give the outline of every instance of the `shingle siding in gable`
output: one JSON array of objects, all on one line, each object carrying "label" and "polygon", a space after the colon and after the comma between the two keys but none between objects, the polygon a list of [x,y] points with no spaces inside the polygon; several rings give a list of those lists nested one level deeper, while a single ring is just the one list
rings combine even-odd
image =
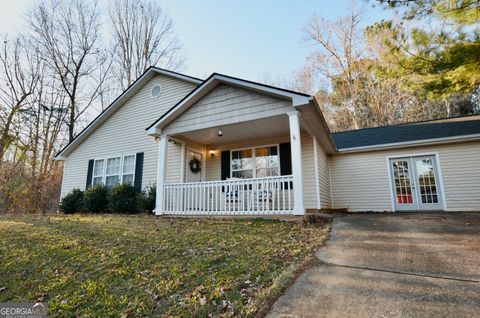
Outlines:
[{"label": "shingle siding in gable", "polygon": [[275,98],[262,94],[243,89],[222,84],[217,87],[177,118],[171,124],[164,128],[164,132],[169,134],[212,127],[219,125],[223,125],[283,114],[294,109],[290,101]]},{"label": "shingle siding in gable", "polygon": [[[156,76],[124,104],[69,155],[65,162],[62,190],[62,196],[75,188],[85,189],[85,186],[89,159],[113,155],[134,154],[138,152],[144,152],[144,160],[142,184],[143,188],[156,182],[158,146],[145,132],[145,128],[156,118],[169,109],[194,88],[193,84],[163,76]],[[151,98],[150,93],[152,86],[157,84],[162,85],[163,89],[162,95],[158,98]]]}]

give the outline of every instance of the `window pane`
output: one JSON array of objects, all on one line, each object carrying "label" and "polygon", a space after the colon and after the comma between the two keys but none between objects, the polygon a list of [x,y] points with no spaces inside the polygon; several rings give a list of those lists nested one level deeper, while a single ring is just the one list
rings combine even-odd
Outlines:
[{"label": "window pane", "polygon": [[272,155],[272,153],[269,157],[269,166],[272,167],[278,167],[280,166],[279,157],[278,155]]},{"label": "window pane", "polygon": [[256,157],[267,156],[269,155],[269,148],[267,147],[263,147],[261,148],[257,148],[255,149],[255,153]]},{"label": "window pane", "polygon": [[422,203],[438,203],[438,195],[437,197],[435,178],[433,165],[433,161],[430,159],[426,159],[422,160],[416,160],[415,164],[418,176],[417,182],[419,184]]},{"label": "window pane", "polygon": [[277,146],[271,146],[269,149],[270,152],[270,156],[276,156],[278,155],[277,150]]},{"label": "window pane", "polygon": [[232,151],[232,168],[233,170],[246,169],[252,169],[253,167],[252,150],[250,149],[246,149],[244,150],[240,150]]},{"label": "window pane", "polygon": [[278,167],[279,165],[279,159],[278,155],[277,146],[271,146],[273,147],[268,147],[256,148],[255,150],[256,160],[255,164],[257,169],[261,168]]},{"label": "window pane", "polygon": [[263,177],[278,176],[279,174],[279,168],[262,168],[256,170],[256,177],[260,178]]},{"label": "window pane", "polygon": [[232,177],[235,178],[240,178],[244,179],[248,178],[252,178],[253,174],[252,175],[252,170],[247,170],[243,171],[233,171],[232,173]]},{"label": "window pane", "polygon": [[120,180],[119,181],[119,176],[117,175],[113,176],[107,176],[106,179],[106,185],[107,187],[111,187],[116,184],[118,184]]},{"label": "window pane", "polygon": [[256,161],[255,166],[257,169],[260,168],[267,168],[268,166],[268,157],[256,157]]},{"label": "window pane", "polygon": [[102,178],[101,176],[99,177],[94,177],[93,180],[93,185],[103,184],[102,183]]},{"label": "window pane", "polygon": [[95,160],[94,167],[93,175],[96,176],[101,176],[103,175],[103,171],[104,161],[103,159],[99,160]]},{"label": "window pane", "polygon": [[134,175],[132,174],[125,174],[127,175],[123,175],[123,183],[127,183],[133,185],[133,183]]},{"label": "window pane", "polygon": [[120,157],[116,157],[114,158],[109,158],[107,161],[107,165],[106,174],[108,175],[119,174],[120,170]]},{"label": "window pane", "polygon": [[124,174],[130,174],[134,173],[134,170],[135,156],[133,155],[129,156],[125,156],[124,158],[123,171]]}]

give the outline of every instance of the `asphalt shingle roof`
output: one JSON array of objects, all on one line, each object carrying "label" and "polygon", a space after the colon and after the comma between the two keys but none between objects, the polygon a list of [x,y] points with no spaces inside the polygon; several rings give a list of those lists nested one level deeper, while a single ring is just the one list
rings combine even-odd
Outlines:
[{"label": "asphalt shingle roof", "polygon": [[363,129],[333,133],[332,137],[338,149],[371,146],[394,143],[414,141],[425,140],[439,138],[452,137],[475,134],[480,134],[480,119],[456,121],[447,122],[441,121],[435,121],[420,123],[415,123]]}]

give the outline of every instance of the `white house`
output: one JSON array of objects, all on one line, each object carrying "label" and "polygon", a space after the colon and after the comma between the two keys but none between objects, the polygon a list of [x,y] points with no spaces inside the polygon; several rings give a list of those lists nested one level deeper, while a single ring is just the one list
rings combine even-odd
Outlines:
[{"label": "white house", "polygon": [[303,215],[309,210],[388,211],[421,211],[425,210],[466,211],[480,210],[480,116],[473,116],[335,133],[330,133],[317,102],[312,96],[216,73],[204,80],[157,68],[151,67],[76,137],[57,154],[56,159],[65,161],[61,195],[96,184],[112,185],[119,182],[131,182],[138,190],[157,184],[156,214],[183,215],[237,215],[286,214]]}]

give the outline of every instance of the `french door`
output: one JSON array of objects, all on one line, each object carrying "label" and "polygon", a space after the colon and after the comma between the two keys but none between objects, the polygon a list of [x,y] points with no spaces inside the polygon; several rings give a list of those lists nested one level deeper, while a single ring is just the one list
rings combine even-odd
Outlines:
[{"label": "french door", "polygon": [[437,163],[434,156],[417,156],[415,157],[406,157],[391,159],[389,161],[389,166],[391,170],[391,180],[393,187],[395,206],[396,211],[434,210],[443,210],[443,205],[442,196],[440,192]]}]

